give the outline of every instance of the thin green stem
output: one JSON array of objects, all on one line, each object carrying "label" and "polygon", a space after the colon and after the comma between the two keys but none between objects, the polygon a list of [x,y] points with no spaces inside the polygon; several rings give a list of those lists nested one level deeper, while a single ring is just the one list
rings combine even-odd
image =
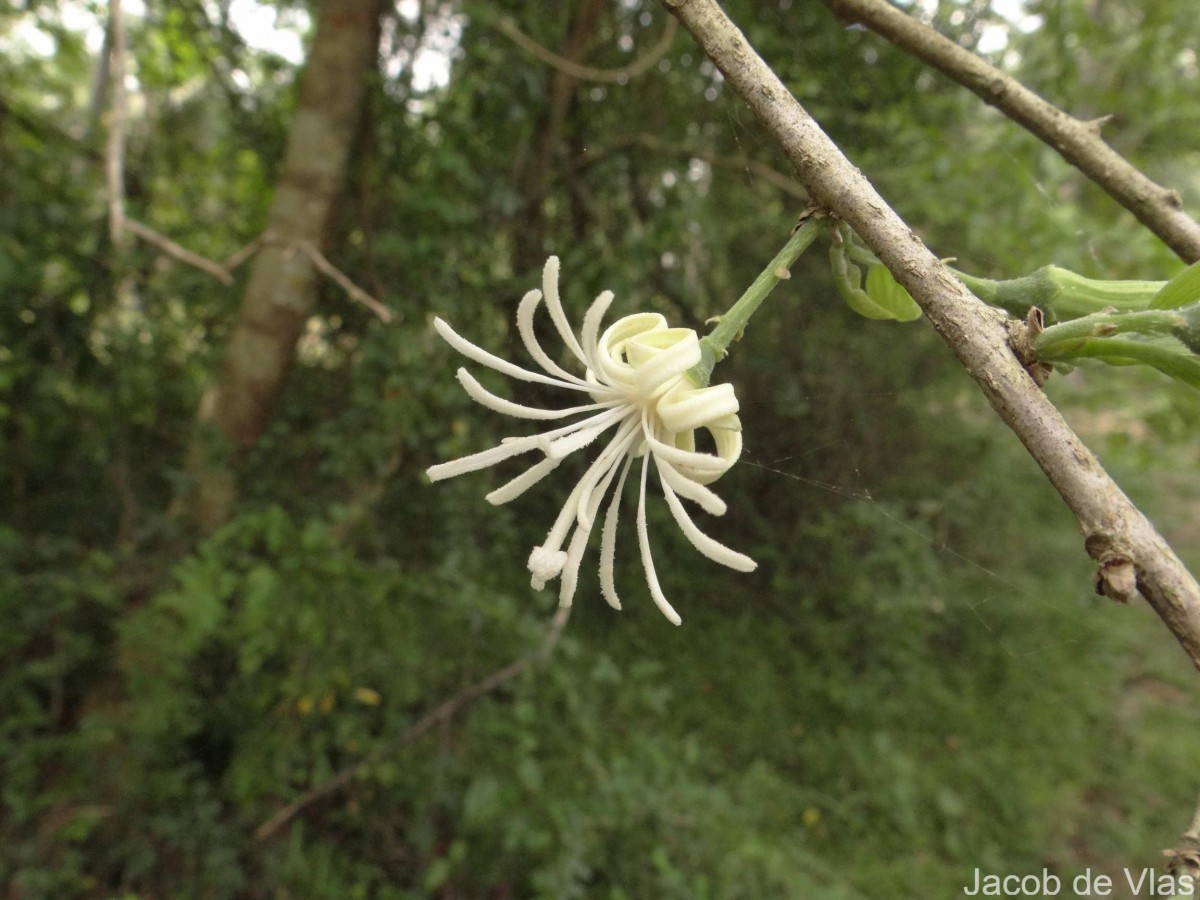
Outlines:
[{"label": "thin green stem", "polygon": [[1162,310],[1144,310],[1124,313],[1100,313],[1072,320],[1048,327],[1038,335],[1034,342],[1039,357],[1061,359],[1071,355],[1072,348],[1087,340],[1103,338],[1122,333],[1134,333],[1148,335],[1172,334],[1185,325],[1185,317],[1176,311]]},{"label": "thin green stem", "polygon": [[1084,341],[1072,354],[1072,358],[1088,357],[1102,359],[1114,365],[1142,364],[1150,366],[1194,388],[1200,389],[1200,358],[1185,351],[1142,340],[1118,337],[1114,338],[1097,338]]},{"label": "thin green stem", "polygon": [[813,216],[796,228],[785,245],[730,309],[722,315],[711,333],[700,340],[702,359],[690,372],[691,379],[701,386],[707,385],[713,368],[726,354],[729,344],[740,337],[751,317],[768,295],[780,281],[790,277],[789,268],[812,242],[822,228],[821,222]]}]

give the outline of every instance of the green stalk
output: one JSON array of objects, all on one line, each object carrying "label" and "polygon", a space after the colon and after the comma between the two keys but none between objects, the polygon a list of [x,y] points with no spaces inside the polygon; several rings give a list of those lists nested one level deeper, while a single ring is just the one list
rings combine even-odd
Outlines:
[{"label": "green stalk", "polygon": [[1102,359],[1114,365],[1133,364],[1142,364],[1150,366],[1194,388],[1200,389],[1200,358],[1183,350],[1147,341],[1119,338],[1095,338],[1086,340],[1071,353],[1072,358],[1088,357]]},{"label": "green stalk", "polygon": [[1175,333],[1187,323],[1185,317],[1175,310],[1143,310],[1123,313],[1099,313],[1072,320],[1046,328],[1033,341],[1039,358],[1047,360],[1062,360],[1074,355],[1075,348],[1092,339],[1104,339],[1120,333],[1134,333],[1148,335],[1167,335]]},{"label": "green stalk", "polygon": [[784,246],[731,308],[721,316],[713,331],[700,340],[702,361],[690,370],[690,377],[699,386],[706,386],[709,382],[713,368],[726,354],[729,344],[740,337],[751,317],[767,296],[780,281],[790,277],[789,268],[823,228],[818,219],[811,217],[798,226]]},{"label": "green stalk", "polygon": [[984,302],[1000,307],[1017,316],[1024,316],[1033,305],[1040,309],[1053,321],[1064,321],[1092,315],[1108,308],[1124,311],[1145,310],[1166,282],[1138,281],[1104,281],[1086,278],[1068,270],[1055,266],[1046,266],[1027,276],[1001,281],[979,278],[954,269],[955,275]]}]

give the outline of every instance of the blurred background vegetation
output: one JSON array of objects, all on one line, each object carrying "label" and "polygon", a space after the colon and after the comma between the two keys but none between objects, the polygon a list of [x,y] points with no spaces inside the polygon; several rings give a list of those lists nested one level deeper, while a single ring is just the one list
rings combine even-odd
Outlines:
[{"label": "blurred background vegetation", "polygon": [[[720,482],[731,511],[710,530],[761,563],[749,577],[701,561],[653,503],[658,570],[685,623],[676,630],[653,609],[628,539],[617,558],[626,611],[605,607],[589,560],[568,630],[551,657],[411,742],[395,738],[448,696],[538,646],[555,597],[530,591],[524,561],[561,504],[567,471],[505,508],[481,500],[504,476],[489,472],[430,487],[425,467],[492,444],[513,426],[474,406],[453,381],[458,360],[429,327],[435,312],[490,349],[520,359],[510,320],[549,252],[562,256],[566,302],[576,316],[600,289],[614,289],[618,315],[649,308],[693,329],[726,308],[782,244],[805,202],[762,174],[788,171],[782,155],[684,34],[646,75],[607,84],[565,78],[505,36],[508,27],[593,68],[624,67],[654,46],[667,16],[649,0],[547,4],[442,0],[381,1],[380,47],[322,248],[335,265],[395,312],[387,325],[324,278],[263,434],[237,464],[238,494],[220,527],[198,528],[188,510],[197,405],[216,375],[245,290],[246,266],[231,287],[143,242],[110,242],[105,179],[104,3],[91,0],[5,2],[0,23],[0,877],[5,898],[855,898],[956,896],[974,872],[1112,872],[1155,865],[1192,814],[1200,769],[1195,672],[1148,609],[1095,598],[1075,523],[937,337],[921,324],[868,323],[837,299],[820,243],[793,269],[715,377],[737,385],[746,433],[745,460]],[[1094,277],[1170,278],[1182,266],[1135,222],[1034,139],[871,34],[843,26],[813,0],[728,1],[725,7],[800,99],[937,253],[980,275],[1005,278],[1052,262]],[[222,259],[261,234],[276,187],[318,8],[295,0],[126,0],[129,86],[124,185],[127,213],[204,257]],[[1199,27],[1191,0],[921,1],[913,9],[1080,117],[1114,116],[1105,133],[1116,147],[1200,209]],[[1193,568],[1200,566],[1200,402],[1162,377],[1085,367],[1047,389]],[[260,840],[254,831],[286,804],[364,759],[352,778]]]}]

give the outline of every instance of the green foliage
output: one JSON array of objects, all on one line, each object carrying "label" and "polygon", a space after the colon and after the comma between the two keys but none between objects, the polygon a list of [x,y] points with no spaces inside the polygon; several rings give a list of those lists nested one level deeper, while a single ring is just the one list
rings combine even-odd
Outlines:
[{"label": "green foliage", "polygon": [[1170,280],[1152,299],[1150,305],[1150,309],[1172,309],[1186,305],[1200,299],[1200,262],[1190,266]]}]

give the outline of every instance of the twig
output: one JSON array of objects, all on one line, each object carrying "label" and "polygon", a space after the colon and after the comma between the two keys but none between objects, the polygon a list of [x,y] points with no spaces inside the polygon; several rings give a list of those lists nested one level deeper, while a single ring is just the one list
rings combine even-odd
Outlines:
[{"label": "twig", "polygon": [[672,143],[650,133],[633,133],[619,136],[608,143],[592,148],[572,160],[568,168],[574,172],[590,165],[603,155],[631,146],[642,146],[652,150],[680,155],[701,160],[715,167],[741,170],[761,178],[777,188],[803,201],[808,199],[807,192],[795,180],[761,161],[745,157],[714,154]]},{"label": "twig", "polygon": [[542,641],[536,650],[507,664],[476,683],[457,692],[419,719],[403,732],[311,789],[273,815],[255,830],[256,841],[264,841],[308,806],[339,790],[351,781],[364,769],[396,751],[404,745],[424,735],[437,725],[447,721],[470,704],[511,680],[531,666],[545,661],[559,641],[570,615],[570,607],[557,609],[548,626]]},{"label": "twig", "polygon": [[111,65],[112,93],[107,132],[105,168],[109,203],[109,231],[112,244],[118,245],[122,244],[125,224],[124,207],[124,160],[126,117],[126,51],[124,25],[120,0],[110,0]]},{"label": "twig", "polygon": [[516,44],[549,65],[579,80],[607,83],[624,83],[640,76],[652,68],[668,51],[677,31],[678,23],[673,19],[669,19],[660,39],[647,53],[623,67],[608,69],[595,68],[577,63],[544,47],[518,29],[511,20],[501,19],[494,24],[498,30]]},{"label": "twig", "polygon": [[1013,430],[1073,512],[1085,537],[1085,550],[1097,561],[1102,590],[1106,572],[1128,573],[1132,567],[1138,589],[1167,625],[1196,667],[1200,669],[1200,586],[1154,527],[1119,488],[1024,369],[1009,346],[1004,314],[984,305],[959,282],[890,207],[802,107],[713,0],[664,0],[791,159],[799,178],[814,200],[848,223],[908,291],[978,385],[998,415]]},{"label": "twig", "polygon": [[1099,129],[1104,120],[1085,122],[1070,116],[989,63],[883,0],[824,0],[838,16],[864,25],[961,84],[1048,144],[1128,210],[1187,263],[1200,260],[1200,224],[1184,211],[1179,194],[1152,181],[1102,140]]},{"label": "twig", "polygon": [[306,240],[289,242],[306,255],[317,269],[340,286],[351,299],[363,304],[385,323],[390,323],[394,317],[392,311],[350,280],[347,276],[331,264],[312,243]]},{"label": "twig", "polygon": [[174,258],[211,275],[226,285],[233,284],[233,276],[227,267],[212,261],[189,250],[167,237],[132,218],[124,218],[123,223],[125,228],[143,240],[157,247]]},{"label": "twig", "polygon": [[352,300],[362,303],[385,323],[390,323],[394,316],[390,309],[354,283],[351,279],[338,269],[309,241],[284,239],[265,232],[231,255],[221,264],[188,250],[166,236],[131,218],[122,218],[125,229],[176,259],[210,274],[226,285],[233,284],[232,271],[252,256],[265,244],[301,251],[311,261],[315,268],[343,289]]},{"label": "twig", "polygon": [[252,240],[243,247],[227,257],[220,265],[227,270],[232,271],[240,266],[255,254],[269,236],[269,232],[264,232]]}]

